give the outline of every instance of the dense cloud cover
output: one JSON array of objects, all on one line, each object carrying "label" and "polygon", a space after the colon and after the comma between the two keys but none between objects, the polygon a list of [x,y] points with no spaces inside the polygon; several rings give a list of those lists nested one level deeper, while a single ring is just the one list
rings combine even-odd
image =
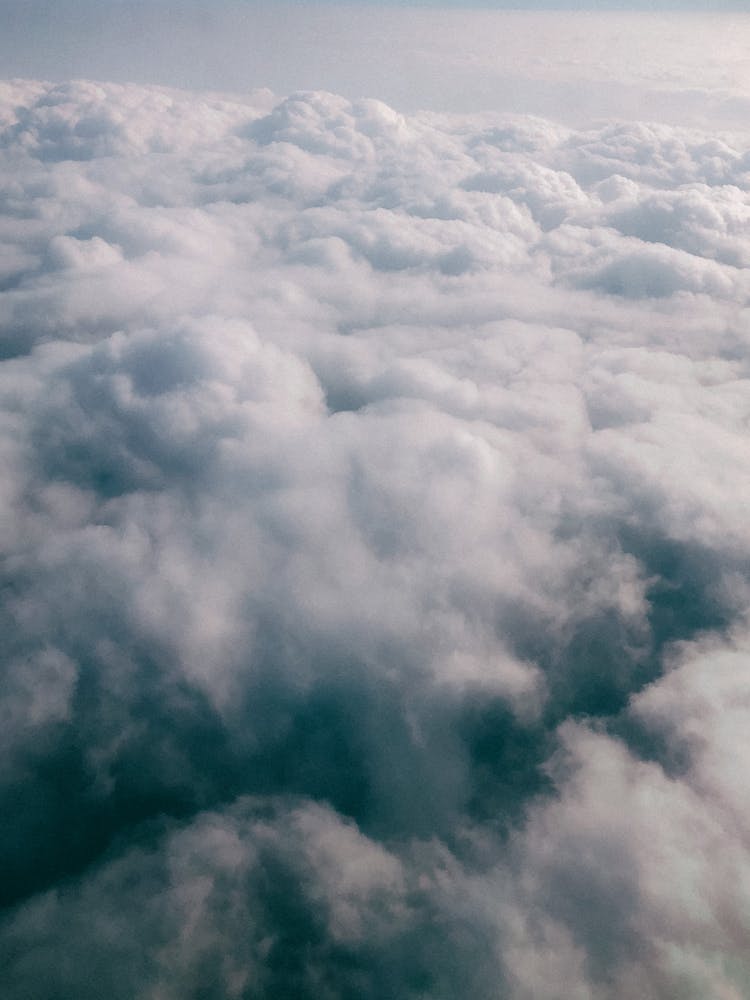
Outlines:
[{"label": "dense cloud cover", "polygon": [[339,998],[565,1000],[740,999],[750,991],[750,797],[748,793],[750,396],[750,146],[741,134],[720,137],[661,125],[609,123],[580,132],[532,118],[401,116],[382,104],[303,92],[279,101],[263,91],[244,101],[117,85],[10,83],[0,89],[0,389],[2,649],[0,790],[3,870],[0,951],[4,1000]]}]

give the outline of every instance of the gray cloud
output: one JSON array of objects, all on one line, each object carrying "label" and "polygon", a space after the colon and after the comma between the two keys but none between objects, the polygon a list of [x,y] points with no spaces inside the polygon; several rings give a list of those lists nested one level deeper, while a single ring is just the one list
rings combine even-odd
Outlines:
[{"label": "gray cloud", "polygon": [[302,91],[278,102],[263,91],[243,101],[116,84],[4,84],[0,139],[2,365],[0,381],[3,696],[0,700],[3,889],[0,940],[7,997],[428,997],[599,998],[744,995],[747,983],[742,730],[747,581],[747,155],[739,140],[664,126],[609,124],[581,132],[537,119],[401,115],[382,104]]}]

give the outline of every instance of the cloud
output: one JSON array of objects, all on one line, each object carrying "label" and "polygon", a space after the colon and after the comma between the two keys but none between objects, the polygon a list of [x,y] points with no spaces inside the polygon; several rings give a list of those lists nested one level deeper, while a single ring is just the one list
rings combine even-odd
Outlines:
[{"label": "cloud", "polygon": [[[666,676],[634,698],[633,710],[641,723],[659,733],[672,755],[667,767],[635,757],[621,742],[580,724],[566,723],[561,731],[562,748],[552,767],[561,795],[556,802],[535,807],[519,844],[523,900],[515,905],[526,920],[534,913],[542,946],[555,942],[557,962],[574,969],[583,958],[591,995],[609,997],[664,996],[676,988],[686,995],[742,996],[748,976],[744,945],[744,911],[747,901],[747,866],[741,831],[746,823],[746,796],[736,773],[736,705],[744,702],[746,635],[720,643],[714,639],[685,644],[675,655]],[[519,962],[516,973],[523,983],[547,996],[565,995],[537,966],[534,954],[528,968]]]},{"label": "cloud", "polygon": [[750,547],[744,508],[748,406],[745,158],[741,148],[689,129],[608,123],[581,132],[533,118],[401,115],[380,103],[312,92],[233,99],[122,85],[15,83],[2,89],[0,167],[3,354],[0,384],[3,693],[0,780],[4,871],[0,936],[8,996],[249,997],[592,997],[741,996],[747,982],[744,941],[743,675]]}]

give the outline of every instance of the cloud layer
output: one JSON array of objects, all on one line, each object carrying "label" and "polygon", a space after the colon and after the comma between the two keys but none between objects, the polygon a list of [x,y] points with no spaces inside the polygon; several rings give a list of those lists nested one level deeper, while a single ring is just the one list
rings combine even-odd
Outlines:
[{"label": "cloud layer", "polygon": [[128,85],[14,83],[0,89],[0,405],[3,692],[0,708],[3,885],[0,939],[5,997],[76,998],[532,998],[536,1000],[740,997],[747,995],[750,807],[746,786],[749,520],[748,147],[742,139],[653,124],[607,123],[583,132],[523,117],[402,116],[381,103],[306,91],[279,101],[262,91],[243,102]]}]

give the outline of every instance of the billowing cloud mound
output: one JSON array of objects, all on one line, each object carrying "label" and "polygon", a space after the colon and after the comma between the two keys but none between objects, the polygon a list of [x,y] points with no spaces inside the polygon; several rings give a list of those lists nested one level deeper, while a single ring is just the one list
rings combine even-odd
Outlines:
[{"label": "billowing cloud mound", "polygon": [[4,999],[331,998],[585,1000],[745,997],[750,987],[750,812],[745,735],[750,718],[748,603],[750,459],[749,148],[742,141],[655,125],[609,124],[582,133],[526,118],[402,117],[382,104],[313,93],[240,102],[124,86],[3,84],[0,141],[0,450],[2,454],[2,898],[0,952]]}]

